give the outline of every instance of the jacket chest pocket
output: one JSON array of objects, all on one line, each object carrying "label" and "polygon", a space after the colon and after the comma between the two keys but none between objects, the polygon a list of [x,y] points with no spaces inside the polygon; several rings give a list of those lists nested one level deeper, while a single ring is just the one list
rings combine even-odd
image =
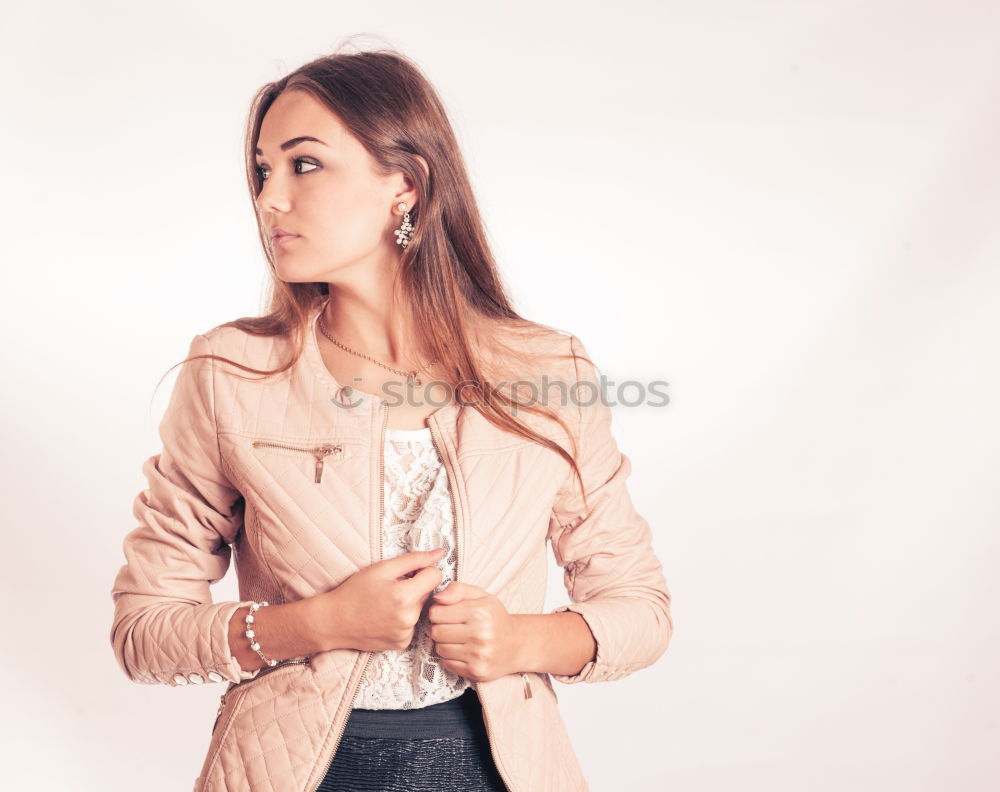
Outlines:
[{"label": "jacket chest pocket", "polygon": [[237,565],[246,569],[247,581],[266,571],[275,589],[291,599],[295,591],[304,592],[319,583],[316,579],[307,585],[299,573],[307,566],[321,567],[338,579],[341,572],[347,571],[342,554],[359,563],[368,556],[368,498],[358,496],[368,492],[372,462],[369,445],[356,437],[262,434],[254,435],[230,433],[220,436],[223,452],[238,477],[236,482],[246,498],[248,548],[252,548]]},{"label": "jacket chest pocket", "polygon": [[283,454],[302,459],[308,460],[312,471],[312,477],[313,483],[318,484],[322,483],[326,460],[332,457],[342,458],[344,451],[343,445],[339,443],[294,444],[283,442],[259,439],[251,441],[251,447],[265,454]]}]

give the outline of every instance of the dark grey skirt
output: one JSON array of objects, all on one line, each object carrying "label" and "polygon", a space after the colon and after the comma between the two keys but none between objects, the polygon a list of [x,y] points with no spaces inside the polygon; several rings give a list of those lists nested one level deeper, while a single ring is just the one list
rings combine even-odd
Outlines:
[{"label": "dark grey skirt", "polygon": [[507,792],[492,758],[478,695],[473,687],[469,687],[459,696],[451,700],[420,708],[404,710],[352,710],[332,763],[316,792]]}]

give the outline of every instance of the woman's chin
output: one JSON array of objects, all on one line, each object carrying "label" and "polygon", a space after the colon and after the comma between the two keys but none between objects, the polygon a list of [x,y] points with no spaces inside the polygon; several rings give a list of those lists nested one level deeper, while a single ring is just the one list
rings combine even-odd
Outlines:
[{"label": "woman's chin", "polygon": [[278,278],[283,281],[293,283],[314,282],[318,280],[317,273],[308,271],[303,267],[292,266],[288,263],[284,262],[279,258],[275,264],[275,270]]}]

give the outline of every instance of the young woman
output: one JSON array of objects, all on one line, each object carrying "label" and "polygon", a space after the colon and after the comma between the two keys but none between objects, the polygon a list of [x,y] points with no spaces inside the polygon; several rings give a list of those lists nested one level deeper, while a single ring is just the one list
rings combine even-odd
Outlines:
[{"label": "young woman", "polygon": [[[247,124],[247,174],[271,279],[270,312],[221,324],[194,338],[160,427],[163,450],[142,466],[150,485],[134,501],[139,524],[123,541],[126,562],[114,581],[111,642],[124,673],[135,682],[180,685],[227,681],[195,791],[491,790],[565,792],[588,789],[560,716],[553,683],[610,681],[650,665],[665,652],[672,633],[669,595],[646,521],[634,510],[625,484],[631,461],[617,449],[595,368],[577,337],[519,317],[503,289],[451,126],[436,92],[413,62],[390,50],[321,57],[258,92]],[[561,568],[572,602],[543,614],[548,542]],[[235,551],[240,601],[213,602],[208,586],[223,577]]]}]

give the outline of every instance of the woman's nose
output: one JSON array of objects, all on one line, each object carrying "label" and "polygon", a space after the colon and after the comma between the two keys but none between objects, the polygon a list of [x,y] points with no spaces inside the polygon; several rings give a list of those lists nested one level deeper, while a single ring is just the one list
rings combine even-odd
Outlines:
[{"label": "woman's nose", "polygon": [[282,186],[272,173],[263,183],[260,191],[257,196],[256,203],[259,211],[264,212],[271,210],[286,212],[289,207],[289,200],[286,187]]}]

